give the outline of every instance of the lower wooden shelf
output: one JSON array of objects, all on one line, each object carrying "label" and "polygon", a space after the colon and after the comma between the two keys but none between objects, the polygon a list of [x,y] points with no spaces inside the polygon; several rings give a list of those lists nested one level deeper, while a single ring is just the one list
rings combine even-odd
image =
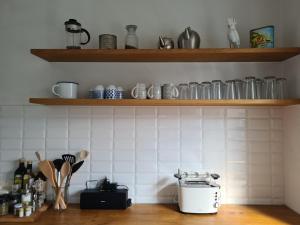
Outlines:
[{"label": "lower wooden shelf", "polygon": [[246,100],[187,100],[171,99],[173,100],[165,99],[158,100],[146,99],[123,99],[119,100],[101,99],[73,99],[51,98],[30,98],[29,101],[31,103],[45,105],[67,105],[90,106],[283,106],[296,105],[300,104],[300,99],[294,99],[272,100],[268,99]]},{"label": "lower wooden shelf", "polygon": [[50,206],[50,204],[49,203],[45,203],[45,204],[30,216],[28,217],[24,217],[20,218],[13,215],[0,216],[0,223],[26,223],[35,222],[40,217],[42,213],[46,212]]}]

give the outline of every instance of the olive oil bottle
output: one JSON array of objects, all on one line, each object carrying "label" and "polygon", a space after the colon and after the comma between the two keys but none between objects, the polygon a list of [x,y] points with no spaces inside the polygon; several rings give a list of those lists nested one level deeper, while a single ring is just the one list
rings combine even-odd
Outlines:
[{"label": "olive oil bottle", "polygon": [[15,184],[19,185],[19,189],[22,189],[23,187],[23,178],[26,172],[25,164],[25,160],[24,159],[20,159],[19,162],[19,166],[16,170],[14,174],[14,184]]}]

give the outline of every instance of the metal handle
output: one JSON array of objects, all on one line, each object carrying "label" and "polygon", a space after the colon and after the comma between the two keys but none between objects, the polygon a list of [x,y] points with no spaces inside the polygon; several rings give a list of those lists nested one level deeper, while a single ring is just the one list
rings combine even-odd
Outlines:
[{"label": "metal handle", "polygon": [[86,29],[82,28],[81,29],[82,32],[80,33],[86,33],[87,37],[87,41],[86,42],[82,42],[79,44],[83,45],[87,44],[90,40],[90,35],[88,31]]}]

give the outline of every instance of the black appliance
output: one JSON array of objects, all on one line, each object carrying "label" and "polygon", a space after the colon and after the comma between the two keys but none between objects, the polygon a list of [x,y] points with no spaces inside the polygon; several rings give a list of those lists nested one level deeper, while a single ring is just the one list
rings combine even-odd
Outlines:
[{"label": "black appliance", "polygon": [[95,188],[91,189],[87,188],[81,192],[80,197],[80,208],[83,209],[125,209],[131,206],[131,199],[128,199],[128,189],[127,187],[122,185],[118,185],[117,183],[110,183],[106,178],[104,179],[103,179],[98,188]]}]

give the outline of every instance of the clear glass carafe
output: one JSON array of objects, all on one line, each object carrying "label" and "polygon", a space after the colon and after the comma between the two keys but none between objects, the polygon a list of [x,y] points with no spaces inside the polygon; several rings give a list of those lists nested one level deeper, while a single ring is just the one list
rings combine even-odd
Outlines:
[{"label": "clear glass carafe", "polygon": [[138,47],[138,38],[136,34],[137,26],[138,25],[127,25],[126,27],[127,33],[125,43],[125,49],[137,49]]}]

